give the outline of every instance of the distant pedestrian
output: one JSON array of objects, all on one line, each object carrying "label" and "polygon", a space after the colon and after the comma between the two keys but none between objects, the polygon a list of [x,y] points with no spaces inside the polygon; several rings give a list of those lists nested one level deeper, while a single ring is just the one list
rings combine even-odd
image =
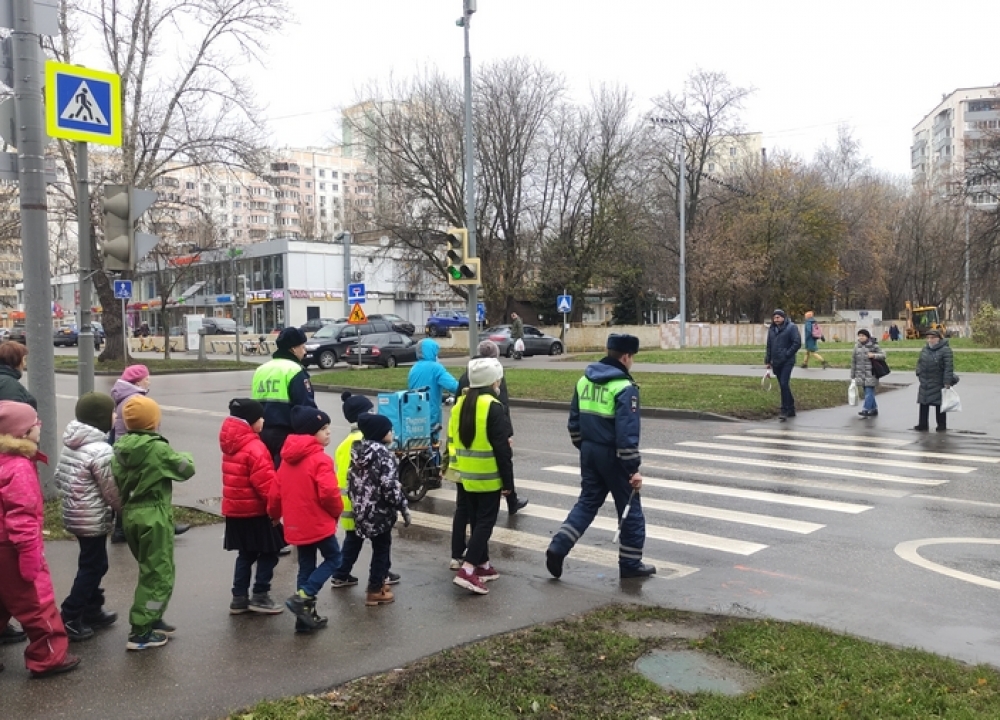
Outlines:
[{"label": "distant pedestrian", "polygon": [[892,342],[896,342],[900,340],[900,331],[898,327],[895,323],[892,323],[889,329],[889,337]]},{"label": "distant pedestrian", "polygon": [[808,364],[811,357],[815,357],[816,360],[821,363],[823,369],[827,369],[830,366],[818,352],[818,343],[826,340],[820,325],[815,319],[813,311],[806,311],[805,316],[804,331],[806,354],[801,366],[803,369],[808,368]]},{"label": "distant pedestrian", "polygon": [[864,392],[864,400],[863,409],[857,414],[864,418],[878,416],[878,409],[876,399],[876,392],[879,382],[873,371],[873,360],[885,360],[886,356],[876,341],[867,329],[860,329],[857,333],[857,342],[853,351],[851,366],[851,377],[854,381],[858,390]]},{"label": "distant pedestrian", "polygon": [[276,469],[281,461],[281,450],[286,439],[293,432],[291,416],[295,407],[317,408],[309,374],[301,363],[305,353],[306,335],[297,328],[291,327],[281,330],[276,342],[277,349],[270,360],[259,367],[254,373],[252,383],[252,397],[263,405],[265,425],[260,437],[269,450]]},{"label": "distant pedestrian", "polygon": [[943,338],[938,330],[929,330],[925,332],[926,344],[919,355],[916,368],[916,373],[919,383],[917,401],[919,405],[918,423],[913,429],[917,431],[929,431],[929,408],[935,406],[937,432],[945,432],[947,428],[946,413],[941,412],[942,394],[943,389],[948,388],[957,383],[958,379],[954,372],[953,353],[948,340]]},{"label": "distant pedestrian", "polygon": [[161,412],[156,402],[138,393],[126,401],[122,409],[127,434],[116,441],[112,467],[121,498],[124,530],[129,549],[138,562],[139,576],[129,619],[131,626],[126,649],[138,651],[165,645],[176,628],[163,620],[174,588],[175,574],[174,551],[174,529],[172,499],[173,482],[186,481],[196,473],[191,453],[175,451],[159,432]]},{"label": "distant pedestrian", "polygon": [[[225,518],[224,548],[238,553],[235,563],[230,614],[252,613],[279,615],[283,610],[270,596],[272,578],[284,540],[277,522],[272,522],[267,511],[268,497],[275,478],[275,471],[269,451],[259,437],[264,425],[264,411],[261,404],[249,398],[236,398],[229,402],[230,416],[224,420],[218,437],[222,454],[222,513]],[[255,565],[256,571],[251,594],[251,576]]]},{"label": "distant pedestrian", "polygon": [[345,537],[341,550],[341,560],[340,567],[331,579],[331,585],[334,589],[356,586],[359,579],[351,574],[363,544],[363,539],[357,535],[353,507],[348,491],[348,475],[351,464],[351,452],[355,443],[363,440],[363,434],[358,427],[358,418],[364,413],[371,413],[375,408],[370,399],[364,396],[345,392],[341,395],[343,415],[349,424],[349,434],[338,446],[334,454],[336,475],[343,505],[343,511],[339,520],[339,527],[345,531]]},{"label": "distant pedestrian", "polygon": [[772,323],[768,331],[765,359],[766,368],[771,369],[778,381],[781,393],[781,407],[778,420],[784,421],[796,415],[794,398],[790,386],[790,378],[795,365],[796,354],[802,345],[798,329],[793,322],[789,320],[784,310],[776,309],[772,315]]},{"label": "distant pedestrian", "polygon": [[348,491],[354,510],[355,529],[356,537],[370,540],[372,551],[366,597],[366,605],[373,606],[391,603],[395,599],[389,586],[399,582],[400,576],[391,572],[391,532],[399,514],[404,518],[404,526],[409,527],[411,520],[409,508],[398,477],[399,470],[397,459],[387,446],[392,443],[392,423],[386,416],[368,413],[359,416],[357,423],[364,439],[352,446],[350,468],[348,474]]},{"label": "distant pedestrian", "polygon": [[523,321],[516,312],[511,312],[511,319],[510,337],[513,344],[514,358],[518,360],[522,359],[524,347],[523,346],[524,330]]},{"label": "distant pedestrian", "polygon": [[[283,518],[286,542],[298,548],[297,591],[284,603],[296,618],[295,631],[306,633],[326,626],[329,618],[318,616],[315,597],[327,580],[339,569],[341,554],[336,535],[338,520],[344,509],[332,459],[324,451],[330,440],[330,417],[316,407],[294,406],[291,412],[292,432],[283,443],[280,465],[269,495],[268,510],[272,519]],[[316,565],[316,552],[323,556],[323,563]]]},{"label": "distant pedestrian", "polygon": [[117,614],[104,609],[105,598],[101,583],[109,567],[107,542],[114,525],[111,511],[121,512],[121,501],[112,470],[112,448],[107,439],[113,423],[114,402],[110,396],[103,393],[92,392],[81,395],[75,406],[75,419],[68,424],[63,435],[63,447],[54,475],[60,493],[64,528],[76,537],[79,545],[77,572],[71,591],[62,604],[61,613],[70,641],[81,641],[93,637],[95,629],[109,626],[117,621]]},{"label": "distant pedestrian", "polygon": [[25,654],[25,665],[35,679],[72,671],[80,662],[79,658],[68,653],[68,638],[57,606],[49,568],[45,559],[43,534],[44,504],[35,461],[48,461],[38,450],[41,426],[34,408],[27,404],[0,400],[0,626],[6,626],[13,616],[20,622],[29,639]]},{"label": "distant pedestrian", "polygon": [[578,500],[546,551],[546,568],[556,579],[562,576],[564,559],[591,524],[610,492],[620,521],[619,570],[621,578],[644,578],[656,573],[655,567],[642,562],[645,537],[645,521],[638,492],[642,486],[640,445],[640,418],[639,389],[630,374],[635,355],[639,352],[639,339],[632,335],[612,334],[608,336],[606,358],[589,365],[578,382],[572,399],[568,427],[572,443],[580,450],[581,492]]},{"label": "distant pedestrian", "polygon": [[448,448],[451,460],[448,474],[455,473],[464,487],[464,499],[471,525],[471,535],[462,565],[452,582],[478,595],[489,593],[485,583],[499,578],[499,574],[490,561],[488,544],[496,522],[501,498],[514,490],[512,454],[510,443],[511,432],[506,410],[497,397],[504,369],[497,358],[476,358],[468,363],[469,389],[457,402],[451,414],[448,432]]}]

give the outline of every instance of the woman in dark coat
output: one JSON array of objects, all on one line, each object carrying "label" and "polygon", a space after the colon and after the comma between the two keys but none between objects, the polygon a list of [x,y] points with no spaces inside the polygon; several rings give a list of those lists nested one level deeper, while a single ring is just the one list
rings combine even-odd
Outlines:
[{"label": "woman in dark coat", "polygon": [[936,430],[941,433],[947,430],[946,413],[941,413],[942,389],[951,387],[958,380],[954,374],[952,350],[947,339],[942,339],[939,330],[929,330],[926,335],[927,344],[921,351],[916,368],[919,385],[917,402],[919,403],[919,416],[918,423],[913,429],[919,431],[929,431],[929,407],[934,405],[936,413]]},{"label": "woman in dark coat", "polygon": [[19,382],[26,367],[27,348],[18,342],[10,341],[0,342],[0,400],[7,400],[25,403],[37,409],[37,401],[25,387]]}]

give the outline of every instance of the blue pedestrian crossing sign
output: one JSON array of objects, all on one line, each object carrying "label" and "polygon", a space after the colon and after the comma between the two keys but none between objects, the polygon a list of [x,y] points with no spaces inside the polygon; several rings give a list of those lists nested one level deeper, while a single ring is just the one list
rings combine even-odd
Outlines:
[{"label": "blue pedestrian crossing sign", "polygon": [[481,303],[477,303],[477,322],[481,323],[485,321],[486,315],[486,311],[485,304],[480,302]]},{"label": "blue pedestrian crossing sign", "polygon": [[50,137],[115,146],[121,146],[122,129],[120,77],[116,74],[48,60],[46,64],[46,129]]},{"label": "blue pedestrian crossing sign", "polygon": [[117,299],[131,299],[132,295],[132,280],[114,280],[113,285],[114,297]]},{"label": "blue pedestrian crossing sign", "polygon": [[350,303],[359,304],[365,303],[366,295],[366,288],[364,283],[353,283],[348,285],[348,299]]},{"label": "blue pedestrian crossing sign", "polygon": [[570,313],[572,310],[572,295],[560,295],[557,299],[557,311],[561,313]]}]

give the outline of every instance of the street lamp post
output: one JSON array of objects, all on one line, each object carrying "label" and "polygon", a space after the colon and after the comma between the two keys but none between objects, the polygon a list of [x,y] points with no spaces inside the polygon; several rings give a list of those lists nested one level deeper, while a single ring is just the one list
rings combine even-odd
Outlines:
[{"label": "street lamp post", "polygon": [[[678,184],[679,248],[679,290],[678,294],[679,302],[679,343],[681,348],[686,348],[686,224],[685,220],[686,208],[685,198],[686,170],[685,145],[683,132],[676,143],[678,161],[677,166]],[[681,120],[659,117],[652,117],[653,126],[662,126],[674,124],[680,124]]]},{"label": "street lamp post", "polygon": [[965,242],[964,275],[964,327],[963,336],[967,338],[971,337],[970,326],[970,312],[971,308],[970,291],[970,245],[969,222],[969,210],[966,206],[965,213]]},{"label": "street lamp post", "polygon": [[[463,16],[456,23],[464,29],[464,115],[466,210],[466,225],[469,255],[477,257],[477,242],[475,213],[474,158],[474,145],[472,115],[472,80],[470,42],[470,34],[471,16],[477,11],[477,0],[463,0]],[[469,357],[475,357],[478,343],[478,328],[472,319],[477,318],[478,302],[478,284],[472,284],[468,286],[468,299],[467,310],[469,321]]]}]

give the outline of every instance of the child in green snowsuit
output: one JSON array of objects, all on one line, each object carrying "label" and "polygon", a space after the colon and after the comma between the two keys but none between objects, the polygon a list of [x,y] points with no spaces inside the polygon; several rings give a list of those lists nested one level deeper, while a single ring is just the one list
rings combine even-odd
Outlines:
[{"label": "child in green snowsuit", "polygon": [[139,565],[139,579],[130,613],[131,629],[127,644],[127,650],[140,650],[165,645],[175,628],[162,620],[173,590],[175,576],[174,557],[174,525],[172,505],[172,481],[187,481],[195,472],[192,455],[175,451],[158,431],[161,414],[156,402],[142,395],[135,395],[124,404],[122,412],[128,433],[115,442],[112,468],[120,493],[123,511],[123,526],[128,546]]}]

